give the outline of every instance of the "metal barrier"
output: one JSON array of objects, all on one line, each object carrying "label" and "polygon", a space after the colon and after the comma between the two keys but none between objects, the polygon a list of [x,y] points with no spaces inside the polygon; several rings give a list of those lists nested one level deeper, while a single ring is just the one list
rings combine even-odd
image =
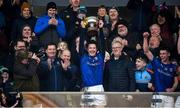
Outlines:
[{"label": "metal barrier", "polygon": [[[105,104],[99,105],[102,107],[147,107],[160,108],[158,107],[158,103],[160,103],[164,102],[164,103],[168,102],[167,99],[167,97],[165,101],[162,100],[162,98],[158,98],[158,96],[155,96],[157,97],[153,98],[154,93],[146,92],[147,93],[141,92],[113,92],[97,93],[93,92],[89,93],[79,92],[23,92],[24,99],[24,103],[25,102],[27,98],[26,96],[29,95],[34,95],[32,96],[40,95],[45,99],[44,101],[37,100],[37,103],[35,104],[42,105],[42,107],[44,107],[42,102],[46,102],[45,100],[47,100],[49,102],[59,107],[79,107],[96,106],[96,105],[91,103],[95,101],[95,98],[87,98],[90,96],[94,96],[96,95],[101,96],[105,96]],[[159,93],[155,95],[160,95],[171,97],[175,100],[179,95],[180,97],[180,93]],[[175,103],[174,103],[175,101],[173,101],[173,107]],[[176,103],[178,106],[180,103]],[[45,106],[48,107],[53,107],[51,106]]]}]

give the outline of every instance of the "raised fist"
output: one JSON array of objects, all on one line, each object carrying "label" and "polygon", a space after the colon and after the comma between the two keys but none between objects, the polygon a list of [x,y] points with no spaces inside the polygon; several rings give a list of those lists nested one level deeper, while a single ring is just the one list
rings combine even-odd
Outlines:
[{"label": "raised fist", "polygon": [[144,38],[148,38],[149,37],[149,33],[148,32],[144,32],[143,35]]}]

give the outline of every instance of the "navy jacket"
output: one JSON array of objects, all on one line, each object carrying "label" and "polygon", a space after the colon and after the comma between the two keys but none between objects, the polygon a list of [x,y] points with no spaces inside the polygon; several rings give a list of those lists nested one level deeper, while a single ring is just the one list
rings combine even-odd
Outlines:
[{"label": "navy jacket", "polygon": [[40,83],[40,91],[62,91],[64,86],[62,70],[62,68],[60,64],[60,61],[57,59],[56,58],[52,64],[52,66],[51,71],[48,67],[48,65],[47,58],[40,61],[42,62],[39,63],[38,72],[37,70],[38,74],[38,75]]}]

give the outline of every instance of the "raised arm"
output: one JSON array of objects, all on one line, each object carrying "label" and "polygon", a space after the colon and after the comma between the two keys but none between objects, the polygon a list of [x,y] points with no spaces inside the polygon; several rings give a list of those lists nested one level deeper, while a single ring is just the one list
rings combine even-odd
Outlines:
[{"label": "raised arm", "polygon": [[85,50],[84,45],[84,44],[86,37],[86,31],[85,26],[83,22],[81,22],[80,34],[80,38],[79,51],[80,56],[83,56]]},{"label": "raised arm", "polygon": [[[180,27],[179,27],[179,37],[178,37],[177,50],[179,55],[180,54]],[[180,25],[179,25],[180,26]]]},{"label": "raised arm", "polygon": [[105,56],[105,41],[104,37],[103,28],[104,24],[102,20],[99,20],[99,33],[100,31],[98,38],[99,44],[99,48],[100,52],[104,55],[102,56]]},{"label": "raised arm", "polygon": [[144,39],[143,40],[143,48],[144,52],[148,58],[148,59],[152,61],[154,56],[153,55],[151,51],[149,49],[148,45],[148,41],[149,33],[148,32],[144,32],[143,35]]}]

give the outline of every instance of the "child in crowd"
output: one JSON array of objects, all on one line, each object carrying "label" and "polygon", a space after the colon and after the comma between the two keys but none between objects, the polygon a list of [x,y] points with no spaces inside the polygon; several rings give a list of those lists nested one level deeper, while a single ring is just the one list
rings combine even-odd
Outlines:
[{"label": "child in crowd", "polygon": [[57,48],[58,54],[59,59],[62,53],[62,51],[66,50],[67,48],[68,50],[68,44],[64,41],[60,41],[58,44]]},{"label": "child in crowd", "polygon": [[135,74],[136,86],[136,90],[139,91],[144,92],[148,92],[149,90],[148,85],[151,85],[150,82],[152,78],[151,79],[151,75],[148,71],[147,68],[149,64],[147,64],[148,62],[147,57],[144,55],[140,55],[142,56],[138,56],[136,59],[136,69]]},{"label": "child in crowd", "polygon": [[0,66],[0,76],[1,74],[0,78],[1,80],[0,84],[0,88],[2,88],[5,94],[7,94],[13,90],[13,84],[9,77],[9,71],[6,67],[2,66]]}]

